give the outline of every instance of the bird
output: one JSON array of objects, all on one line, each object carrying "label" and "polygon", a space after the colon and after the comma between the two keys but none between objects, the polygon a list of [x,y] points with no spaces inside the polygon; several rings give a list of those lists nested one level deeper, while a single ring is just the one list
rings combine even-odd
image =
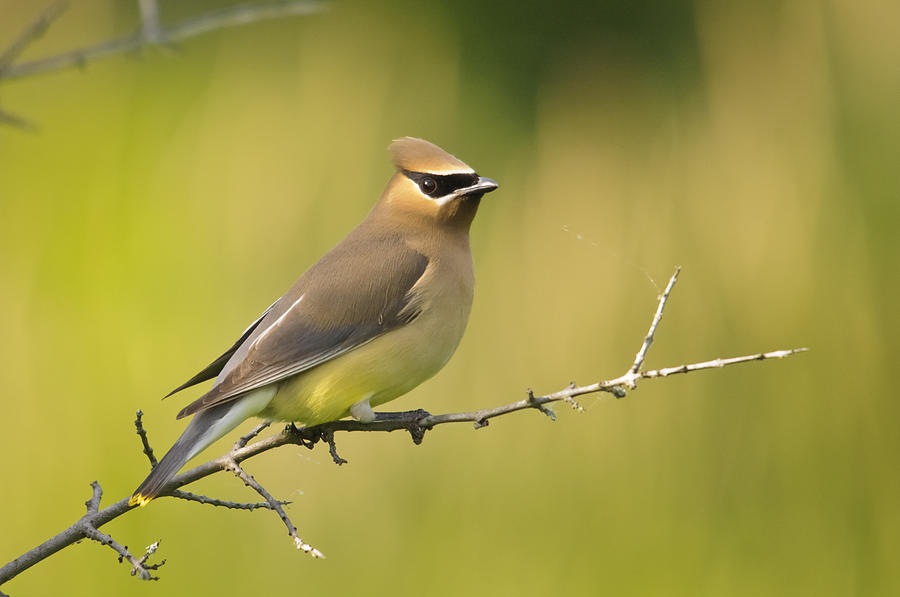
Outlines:
[{"label": "bird", "polygon": [[189,460],[250,417],[313,426],[350,416],[363,423],[376,420],[374,408],[406,393],[434,375],[448,362],[463,336],[473,302],[474,274],[468,231],[484,194],[497,190],[497,181],[477,174],[470,166],[431,142],[412,136],[394,140],[388,148],[396,170],[377,202],[360,224],[305,272],[290,289],[256,319],[227,351],[165,397],[214,378],[212,388],[178,412],[177,419],[193,416],[184,431],[129,499],[129,506],[144,505],[160,495],[167,484]]}]

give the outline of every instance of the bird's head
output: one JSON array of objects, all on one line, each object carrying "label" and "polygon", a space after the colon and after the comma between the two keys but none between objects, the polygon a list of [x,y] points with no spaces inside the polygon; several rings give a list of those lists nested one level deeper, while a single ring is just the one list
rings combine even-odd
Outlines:
[{"label": "bird's head", "polygon": [[479,176],[471,167],[439,147],[427,141],[411,137],[404,137],[394,141],[390,146],[393,162],[398,171],[390,181],[378,205],[395,214],[422,217],[440,224],[468,229],[483,195],[496,189],[498,185],[493,179]]}]

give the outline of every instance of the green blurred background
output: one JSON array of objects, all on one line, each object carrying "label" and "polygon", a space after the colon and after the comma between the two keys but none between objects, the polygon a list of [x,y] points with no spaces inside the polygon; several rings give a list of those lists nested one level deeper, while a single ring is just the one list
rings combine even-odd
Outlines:
[{"label": "green blurred background", "polygon": [[[337,437],[346,466],[335,467],[324,449],[285,448],[249,462],[247,469],[286,500],[303,537],[329,556],[318,562],[295,552],[277,517],[161,500],[104,528],[133,549],[162,538],[161,583],[137,582],[107,548],[88,542],[68,548],[2,587],[13,595],[353,594],[432,595],[900,595],[900,431],[900,414],[889,362],[898,355],[900,88],[900,4],[892,0],[649,1],[603,0],[592,3],[370,2],[336,1],[325,14],[255,24],[89,65],[0,84],[0,107],[39,123],[38,134],[0,127],[0,441],[5,480],[0,507],[0,561],[6,562],[80,517],[93,479],[101,481],[107,503],[128,495],[148,470],[131,422],[141,407],[156,450],[165,450],[184,426],[173,416],[194,394],[158,399],[217,355],[309,265],[364,217],[392,171],[385,147],[399,135],[421,136],[438,143],[502,184],[485,200],[471,233],[478,283],[467,336],[444,372],[392,406],[449,413],[519,400],[528,386],[542,392],[619,375],[634,357],[659,292],[676,265],[685,267],[646,365],[653,367],[805,345],[812,352],[789,359],[644,383],[625,400],[586,398],[584,415],[560,405],[556,424],[533,412],[504,417],[477,433],[468,425],[438,428],[417,448],[402,433]],[[78,1],[23,58],[34,58],[129,34],[139,22],[135,2]],[[1,0],[0,47],[10,42],[44,3]],[[254,499],[237,481],[220,474],[195,489],[231,499]],[[164,2],[166,23],[224,5],[220,2]],[[204,454],[212,457],[228,448],[230,437]]]}]

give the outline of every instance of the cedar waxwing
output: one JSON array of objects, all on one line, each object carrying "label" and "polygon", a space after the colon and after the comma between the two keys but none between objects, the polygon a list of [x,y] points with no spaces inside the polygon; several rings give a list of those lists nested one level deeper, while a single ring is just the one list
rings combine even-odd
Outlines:
[{"label": "cedar waxwing", "polygon": [[349,416],[366,423],[376,419],[372,408],[405,394],[440,370],[453,354],[464,332],[473,298],[474,278],[468,231],[483,195],[499,187],[495,181],[479,176],[469,166],[430,142],[405,136],[389,146],[397,171],[366,219],[343,240],[302,275],[294,286],[248,327],[230,349],[170,394],[215,377],[213,388],[180,411],[178,418],[194,415],[184,432],[131,497],[128,505],[145,504],[157,496],[190,458],[252,416],[313,426]]}]

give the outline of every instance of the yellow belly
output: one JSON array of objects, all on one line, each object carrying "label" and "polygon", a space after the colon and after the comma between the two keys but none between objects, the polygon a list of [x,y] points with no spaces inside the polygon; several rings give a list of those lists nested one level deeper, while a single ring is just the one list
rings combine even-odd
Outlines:
[{"label": "yellow belly", "polygon": [[461,338],[468,316],[470,301],[463,300],[449,310],[440,310],[444,316],[438,319],[433,310],[423,313],[412,323],[387,333],[354,350],[281,382],[275,395],[267,407],[258,415],[265,418],[314,425],[339,419],[349,415],[349,408],[355,403],[368,399],[373,407],[383,404],[406,393],[438,372],[453,354]]}]

